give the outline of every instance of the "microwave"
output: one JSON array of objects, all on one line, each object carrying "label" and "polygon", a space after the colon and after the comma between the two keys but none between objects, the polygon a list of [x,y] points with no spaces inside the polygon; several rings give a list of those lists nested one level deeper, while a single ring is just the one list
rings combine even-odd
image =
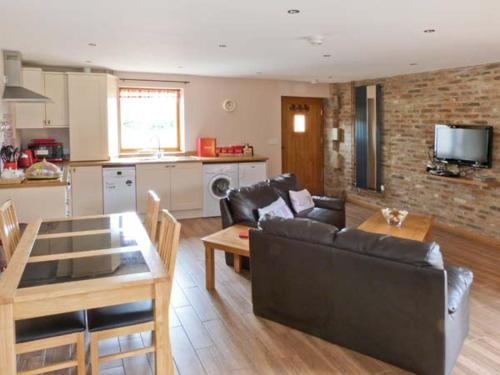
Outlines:
[{"label": "microwave", "polygon": [[34,162],[38,162],[45,159],[50,162],[63,162],[64,158],[63,144],[52,139],[32,139],[32,143],[28,144],[28,148],[32,151],[33,155]]}]

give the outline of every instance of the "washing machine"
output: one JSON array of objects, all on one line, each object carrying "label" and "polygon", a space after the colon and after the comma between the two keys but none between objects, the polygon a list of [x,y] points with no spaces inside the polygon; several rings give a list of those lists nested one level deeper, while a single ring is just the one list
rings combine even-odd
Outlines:
[{"label": "washing machine", "polygon": [[203,187],[204,191],[203,210],[203,217],[209,217],[220,216],[220,211],[219,200],[225,197],[227,190],[231,188],[238,188],[239,171],[237,163],[217,163],[213,164],[203,164]]}]

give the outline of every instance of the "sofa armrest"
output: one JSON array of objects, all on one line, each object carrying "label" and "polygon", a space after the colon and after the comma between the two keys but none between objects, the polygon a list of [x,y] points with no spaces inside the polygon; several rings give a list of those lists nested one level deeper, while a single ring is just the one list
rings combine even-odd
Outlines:
[{"label": "sofa armrest", "polygon": [[316,207],[328,209],[341,211],[345,210],[345,204],[344,200],[338,198],[323,196],[313,196],[312,198],[314,203]]},{"label": "sofa armrest", "polygon": [[462,267],[446,264],[445,269],[447,273],[448,301],[448,311],[451,315],[457,310],[462,302],[463,298],[467,295],[472,283],[473,279],[473,273],[468,268]]},{"label": "sofa armrest", "polygon": [[224,198],[219,201],[221,214],[222,226],[224,228],[226,228],[235,224],[232,215],[228,202],[226,198]]}]

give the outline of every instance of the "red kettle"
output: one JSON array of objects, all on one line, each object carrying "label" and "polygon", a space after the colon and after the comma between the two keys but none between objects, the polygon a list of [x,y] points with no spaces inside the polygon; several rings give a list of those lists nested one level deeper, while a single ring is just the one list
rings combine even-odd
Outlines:
[{"label": "red kettle", "polygon": [[32,150],[28,149],[24,149],[21,155],[18,160],[18,167],[21,168],[26,168],[30,167],[33,163],[33,155]]}]

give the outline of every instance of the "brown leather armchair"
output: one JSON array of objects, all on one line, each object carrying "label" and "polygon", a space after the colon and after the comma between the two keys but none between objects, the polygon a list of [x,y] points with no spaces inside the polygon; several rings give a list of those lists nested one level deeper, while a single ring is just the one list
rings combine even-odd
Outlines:
[{"label": "brown leather armchair", "polygon": [[[308,219],[333,225],[339,229],[345,228],[345,205],[343,200],[338,198],[322,196],[313,196],[315,207],[299,213],[294,212],[289,196],[289,190],[297,191],[303,189],[294,174],[282,174],[266,181],[238,189],[232,189],[228,190],[226,197],[220,200],[220,204],[222,224],[223,228],[236,224],[244,224],[253,227],[257,227],[258,217],[257,210],[270,204],[280,197],[283,198],[296,217]],[[233,255],[226,252],[226,263],[232,267],[233,262]],[[242,266],[247,269],[249,268],[249,262],[247,257],[242,260]]]},{"label": "brown leather armchair", "polygon": [[469,293],[473,277],[472,272],[465,268],[444,264],[439,247],[436,243],[424,243],[350,229],[339,231],[333,226],[308,220],[271,217],[265,216],[259,223],[260,229],[250,231],[252,298],[254,314],[283,324],[422,375],[447,375],[451,373],[469,328]]}]

